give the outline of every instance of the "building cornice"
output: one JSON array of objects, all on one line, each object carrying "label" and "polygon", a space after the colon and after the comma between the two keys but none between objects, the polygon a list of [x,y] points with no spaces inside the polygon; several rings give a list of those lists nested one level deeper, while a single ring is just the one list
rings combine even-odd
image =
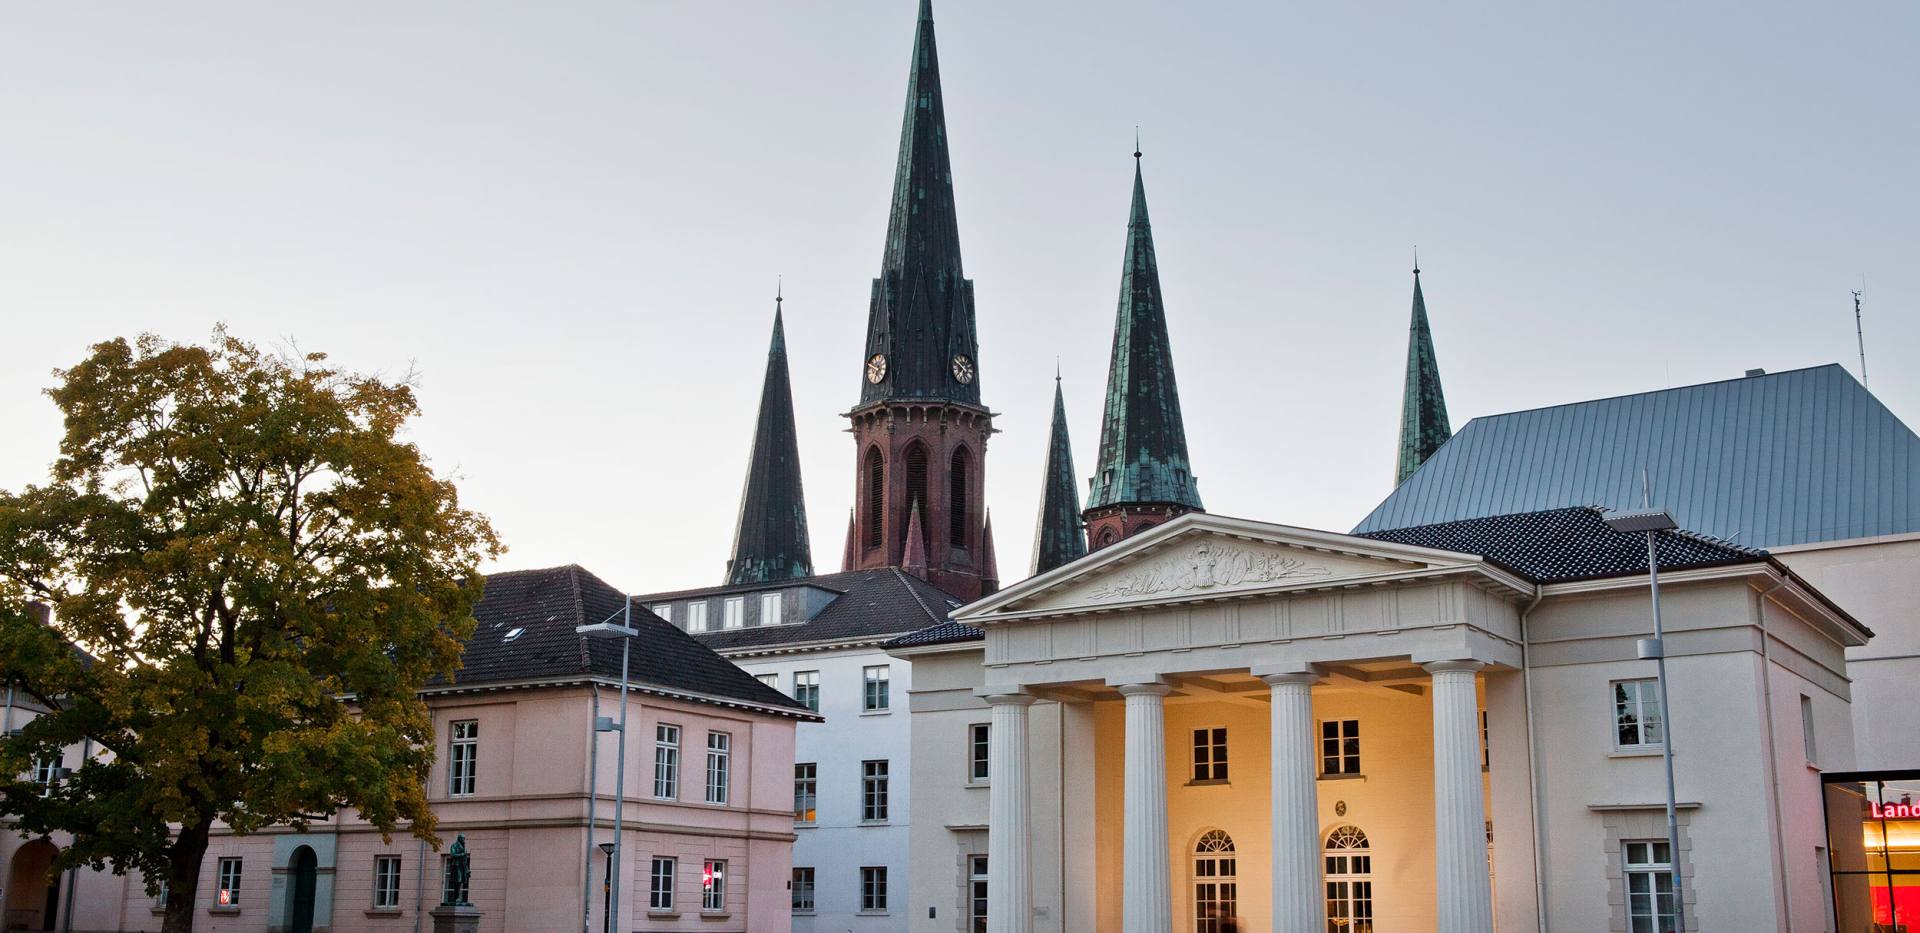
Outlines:
[{"label": "building cornice", "polygon": [[[418,694],[423,697],[473,695],[509,691],[599,685],[617,689],[620,685],[619,679],[594,675],[564,675],[547,678],[532,678],[469,684],[458,683],[432,686],[422,689]],[[670,699],[734,709],[746,712],[808,722],[824,722],[824,716],[802,709],[789,709],[691,691],[675,690],[630,680],[627,685],[630,692]]]}]

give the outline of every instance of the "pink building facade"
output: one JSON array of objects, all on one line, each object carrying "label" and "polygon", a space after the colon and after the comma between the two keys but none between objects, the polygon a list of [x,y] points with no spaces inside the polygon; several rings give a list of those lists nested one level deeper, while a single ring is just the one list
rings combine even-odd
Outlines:
[{"label": "pink building facade", "polygon": [[[619,614],[622,596],[581,568],[566,567],[491,576],[460,677],[426,691],[439,748],[427,785],[443,844],[440,852],[401,831],[388,840],[349,811],[299,833],[285,829],[239,836],[215,832],[196,895],[196,929],[218,933],[289,931],[407,933],[432,930],[431,910],[443,899],[443,850],[462,834],[472,855],[468,899],[482,913],[482,931],[676,931],[784,933],[790,929],[791,789],[795,725],[819,719],[636,605],[626,747],[620,916],[610,924],[606,913],[609,855],[588,840],[591,801],[594,844],[612,844],[619,733],[592,731],[595,714],[619,719],[619,642],[583,641],[572,628]],[[48,884],[41,869],[65,839],[30,840],[9,832],[0,839],[0,864],[6,864],[5,930],[158,931],[162,917],[139,877],[78,870]],[[87,750],[74,747],[65,766],[76,768]]]}]

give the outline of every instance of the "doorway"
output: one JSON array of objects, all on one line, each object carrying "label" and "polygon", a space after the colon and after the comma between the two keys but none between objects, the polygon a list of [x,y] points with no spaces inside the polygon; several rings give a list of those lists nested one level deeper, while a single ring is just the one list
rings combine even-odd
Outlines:
[{"label": "doorway", "polygon": [[7,930],[50,931],[55,930],[60,898],[61,878],[51,872],[51,865],[60,850],[48,840],[40,839],[26,843],[15,852],[9,868],[6,892],[5,926]]},{"label": "doorway", "polygon": [[1237,861],[1233,839],[1223,831],[1215,829],[1204,834],[1197,843],[1194,855],[1194,881],[1195,933],[1234,933],[1238,930],[1237,907]]},{"label": "doorway", "polygon": [[289,876],[287,914],[288,930],[292,933],[313,933],[318,868],[316,854],[311,847],[302,845],[295,850],[289,864]]}]

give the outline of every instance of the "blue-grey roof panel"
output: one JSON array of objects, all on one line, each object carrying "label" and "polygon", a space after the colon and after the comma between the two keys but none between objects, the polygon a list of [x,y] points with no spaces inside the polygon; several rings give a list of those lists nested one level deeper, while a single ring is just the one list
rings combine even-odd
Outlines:
[{"label": "blue-grey roof panel", "polygon": [[1485,417],[1469,422],[1353,530],[1358,533],[1582,505],[1628,509],[1640,505],[1640,469],[1650,471],[1654,502],[1671,510],[1683,527],[1748,546],[1768,547],[1920,531],[1920,438],[1839,365],[1831,365]]}]

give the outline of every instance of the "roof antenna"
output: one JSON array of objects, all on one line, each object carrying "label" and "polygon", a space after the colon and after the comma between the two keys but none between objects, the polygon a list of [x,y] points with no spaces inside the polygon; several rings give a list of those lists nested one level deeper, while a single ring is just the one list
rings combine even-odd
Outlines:
[{"label": "roof antenna", "polygon": [[1862,297],[1865,284],[1863,273],[1862,278],[1862,289],[1852,291],[1856,324],[1856,333],[1860,363],[1860,372],[1862,386],[1867,387],[1868,381],[1862,322]]}]

